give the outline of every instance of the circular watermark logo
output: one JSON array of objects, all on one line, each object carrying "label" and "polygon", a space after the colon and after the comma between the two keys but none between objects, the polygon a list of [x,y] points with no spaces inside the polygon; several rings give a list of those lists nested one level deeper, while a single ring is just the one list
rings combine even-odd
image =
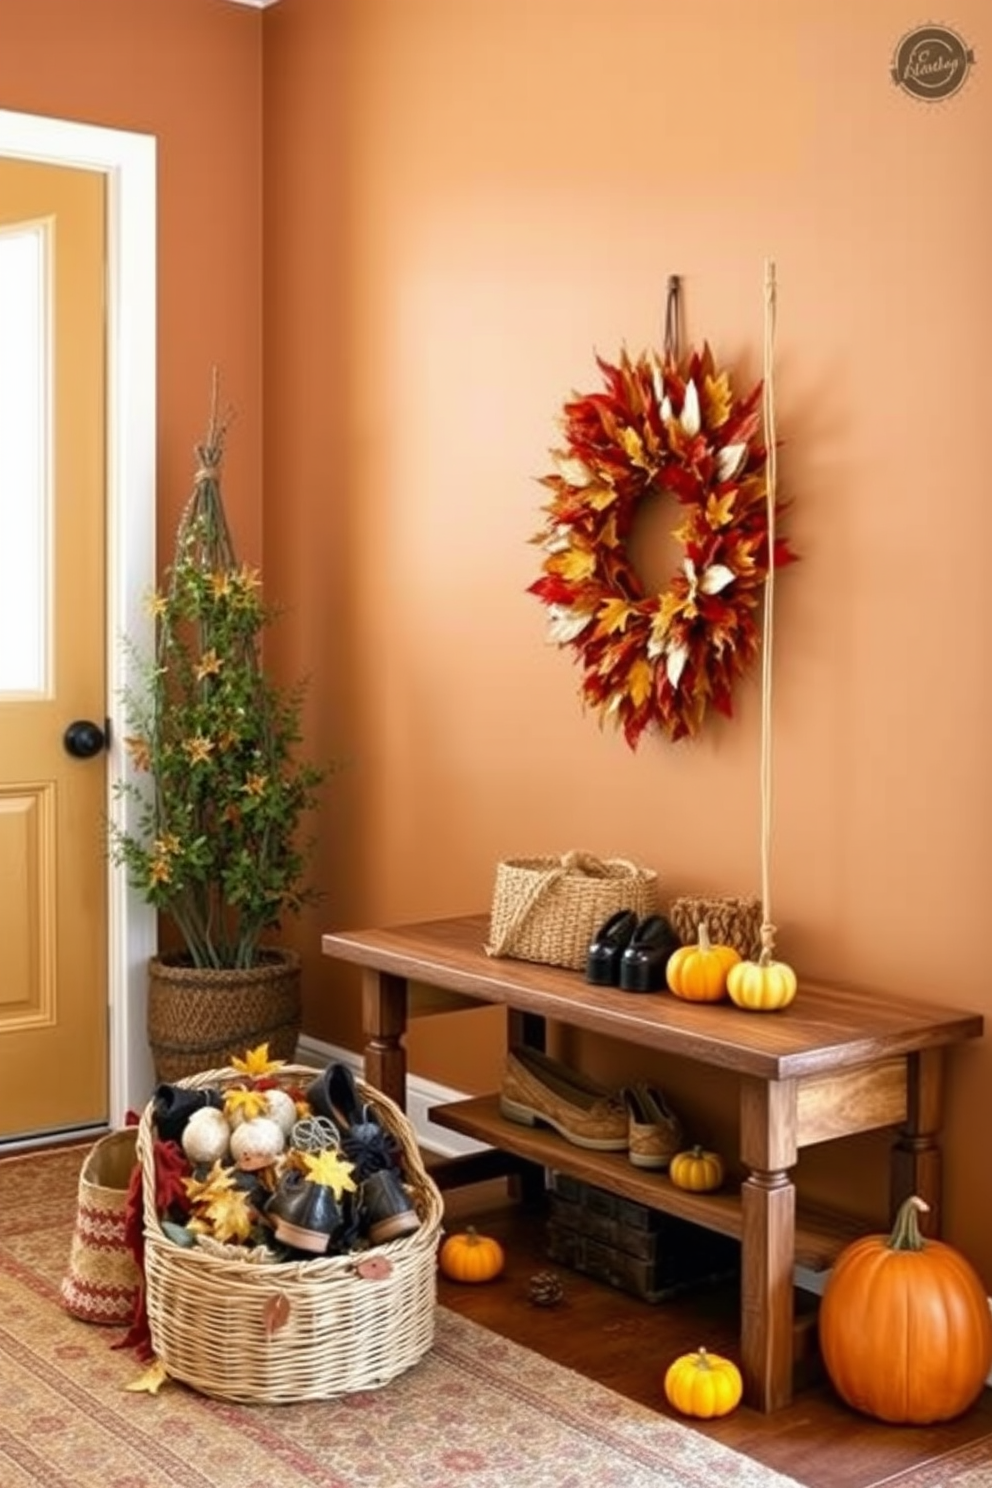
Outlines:
[{"label": "circular watermark logo", "polygon": [[927,25],[915,29],[903,36],[896,49],[891,72],[893,82],[914,98],[926,101],[937,101],[949,98],[962,87],[975,60],[974,53],[957,33],[950,28],[938,25]]}]

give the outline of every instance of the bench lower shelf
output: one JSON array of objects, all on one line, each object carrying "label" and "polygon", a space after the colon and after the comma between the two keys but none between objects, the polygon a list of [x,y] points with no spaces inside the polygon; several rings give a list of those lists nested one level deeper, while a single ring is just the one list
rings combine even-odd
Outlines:
[{"label": "bench lower shelf", "polygon": [[[434,1123],[541,1167],[554,1169],[629,1199],[739,1240],[743,1231],[742,1209],[739,1194],[726,1191],[701,1194],[678,1189],[664,1173],[635,1168],[624,1153],[593,1152],[573,1145],[549,1129],[513,1123],[501,1115],[496,1094],[433,1107],[429,1114]],[[794,1262],[814,1271],[826,1271],[849,1241],[864,1233],[867,1227],[850,1217],[797,1205]]]}]

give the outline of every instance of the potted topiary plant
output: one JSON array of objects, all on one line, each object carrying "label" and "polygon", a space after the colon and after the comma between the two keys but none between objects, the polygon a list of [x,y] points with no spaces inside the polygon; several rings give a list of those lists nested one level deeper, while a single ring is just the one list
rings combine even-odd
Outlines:
[{"label": "potted topiary plant", "polygon": [[131,771],[114,789],[130,799],[128,824],[111,824],[111,853],[131,884],[172,926],[180,947],[153,956],[149,970],[148,1036],[158,1081],[171,1081],[229,1062],[229,1055],[268,1041],[271,1055],[292,1060],[301,1024],[300,958],[271,940],[285,916],[318,896],[306,879],[311,844],[300,836],[304,817],[314,806],[327,769],[298,759],[304,684],[284,691],[264,672],[261,650],[263,633],[274,617],[262,598],[260,574],[237,559],[222,499],[221,474],[226,424],[218,419],[216,381],[206,441],[198,447],[193,492],[178,525],[173,558],[152,601],[155,629],[154,657],[134,656],[136,681],[123,695]]}]

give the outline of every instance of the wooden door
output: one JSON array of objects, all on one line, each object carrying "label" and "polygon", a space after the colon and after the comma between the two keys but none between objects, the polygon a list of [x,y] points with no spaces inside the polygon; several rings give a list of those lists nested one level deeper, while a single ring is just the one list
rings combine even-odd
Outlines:
[{"label": "wooden door", "polygon": [[104,725],[106,709],[105,530],[105,181],[101,173],[0,158],[0,1062],[0,1139],[105,1124],[109,1108],[107,947],[106,754],[72,755],[64,735],[74,720]]}]

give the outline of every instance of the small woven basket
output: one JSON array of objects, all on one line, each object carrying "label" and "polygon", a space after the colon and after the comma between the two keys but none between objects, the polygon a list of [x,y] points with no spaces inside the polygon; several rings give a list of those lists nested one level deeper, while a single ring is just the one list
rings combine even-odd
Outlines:
[{"label": "small woven basket", "polygon": [[60,1285],[60,1298],[66,1310],[83,1321],[111,1326],[129,1325],[134,1318],[142,1276],[127,1243],[125,1231],[128,1189],[136,1158],[137,1127],[130,1126],[98,1138],[83,1161],[78,1184],[77,1210],[66,1273]]},{"label": "small woven basket", "polygon": [[[184,1248],[164,1236],[155,1207],[154,1133],[151,1103],[144,1109],[138,1130],[138,1154],[142,1164],[146,1301],[153,1350],[168,1374],[208,1396],[245,1403],[286,1403],[328,1398],[379,1388],[416,1363],[433,1345],[436,1303],[437,1251],[443,1213],[441,1194],[425,1170],[411,1125],[394,1101],[356,1079],[360,1099],[372,1103],[380,1122],[401,1146],[405,1182],[422,1223],[419,1229],[404,1237],[350,1254],[268,1264],[244,1257],[219,1255],[220,1246]],[[227,1067],[180,1081],[184,1088],[224,1088],[243,1078]],[[289,1064],[275,1076],[285,1088],[306,1087],[321,1071]]]},{"label": "small woven basket", "polygon": [[737,950],[743,959],[757,959],[761,950],[760,934],[762,919],[761,901],[756,897],[705,897],[683,896],[673,900],[669,908],[669,919],[680,940],[685,946],[696,942],[701,921],[706,921],[710,941],[715,944],[728,945]]},{"label": "small woven basket", "polygon": [[657,912],[658,888],[656,873],[624,859],[602,859],[586,854],[571,851],[560,858],[546,857],[509,859],[498,863],[486,953],[494,957],[508,957],[577,970],[585,968],[590,942],[607,919],[619,910],[631,909],[640,917]]}]

